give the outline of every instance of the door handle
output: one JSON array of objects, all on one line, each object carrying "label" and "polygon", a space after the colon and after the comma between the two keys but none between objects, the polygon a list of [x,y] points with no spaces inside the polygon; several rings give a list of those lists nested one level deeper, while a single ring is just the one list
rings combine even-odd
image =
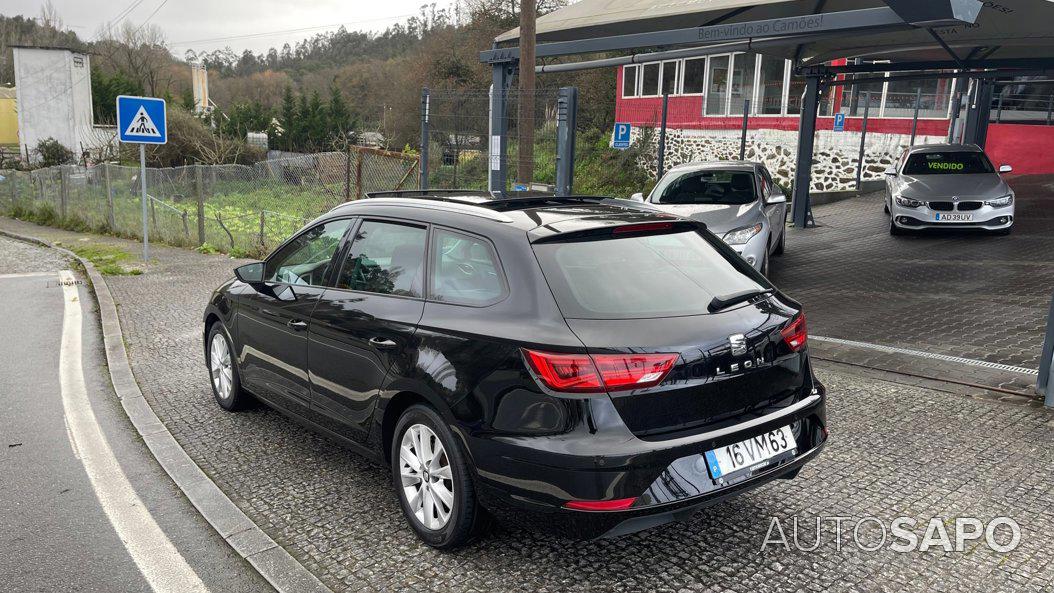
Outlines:
[{"label": "door handle", "polygon": [[396,348],[397,344],[394,340],[378,337],[374,337],[369,339],[369,343],[375,347],[383,349]]},{"label": "door handle", "polygon": [[294,319],[296,320],[290,320],[287,324],[287,326],[297,331],[300,331],[308,328],[308,323],[302,320]]}]

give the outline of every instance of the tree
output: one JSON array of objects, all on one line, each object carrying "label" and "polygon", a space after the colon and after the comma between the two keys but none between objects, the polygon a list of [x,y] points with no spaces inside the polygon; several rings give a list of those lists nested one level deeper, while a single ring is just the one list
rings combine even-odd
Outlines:
[{"label": "tree", "polygon": [[293,132],[294,122],[296,118],[296,109],[295,100],[291,86],[286,86],[283,96],[280,116],[280,120],[284,133],[279,144],[284,150],[293,150]]},{"label": "tree", "polygon": [[137,26],[125,20],[118,31],[104,29],[98,34],[104,38],[92,47],[109,69],[120,71],[127,77],[139,84],[149,96],[160,96],[165,92],[170,90],[174,80],[172,67],[173,61],[166,44],[165,36],[161,28],[153,24],[145,24]]},{"label": "tree", "polygon": [[332,86],[330,90],[330,96],[328,108],[328,125],[334,135],[341,137],[345,136],[347,132],[352,131],[350,113],[341,92],[336,86]]},{"label": "tree", "polygon": [[143,86],[136,81],[132,80],[119,71],[109,74],[96,67],[92,68],[91,82],[92,98],[95,121],[101,123],[116,123],[116,97],[120,95],[144,95]]}]

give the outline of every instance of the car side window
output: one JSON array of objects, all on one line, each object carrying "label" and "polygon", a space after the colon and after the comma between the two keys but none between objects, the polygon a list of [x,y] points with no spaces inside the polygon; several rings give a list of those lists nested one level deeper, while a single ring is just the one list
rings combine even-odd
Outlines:
[{"label": "car side window", "polygon": [[422,297],[423,271],[427,231],[424,227],[385,221],[365,220],[356,231],[336,284],[337,288],[383,294],[414,297]]},{"label": "car side window", "polygon": [[492,246],[485,240],[458,232],[439,228],[433,232],[432,253],[432,273],[429,297],[440,302],[481,306],[496,302],[505,295],[506,286],[496,254]]},{"label": "car side window", "polygon": [[264,281],[300,285],[309,285],[320,286],[324,284],[333,256],[340,244],[342,238],[351,223],[351,219],[340,219],[320,224],[299,235],[268,260],[265,265]]}]

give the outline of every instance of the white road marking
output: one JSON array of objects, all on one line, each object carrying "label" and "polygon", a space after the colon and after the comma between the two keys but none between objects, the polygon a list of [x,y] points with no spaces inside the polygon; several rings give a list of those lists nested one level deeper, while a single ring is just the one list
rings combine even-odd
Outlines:
[{"label": "white road marking", "polygon": [[160,528],[135,492],[113,454],[92,411],[83,374],[82,359],[82,313],[73,273],[66,270],[58,273],[63,281],[64,312],[60,362],[60,382],[63,406],[72,446],[79,456],[102,508],[141,573],[155,593],[208,592],[207,588]]}]

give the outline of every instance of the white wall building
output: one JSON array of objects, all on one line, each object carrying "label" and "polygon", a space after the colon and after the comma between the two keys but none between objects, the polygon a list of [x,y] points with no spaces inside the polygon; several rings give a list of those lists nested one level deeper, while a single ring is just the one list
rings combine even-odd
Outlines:
[{"label": "white wall building", "polygon": [[84,150],[92,150],[112,140],[112,131],[102,133],[93,124],[93,109],[91,89],[90,58],[88,54],[60,48],[13,46],[15,80],[17,92],[19,139],[23,155],[28,150],[31,160],[37,158],[32,153],[41,139],[54,138],[79,156]]}]

